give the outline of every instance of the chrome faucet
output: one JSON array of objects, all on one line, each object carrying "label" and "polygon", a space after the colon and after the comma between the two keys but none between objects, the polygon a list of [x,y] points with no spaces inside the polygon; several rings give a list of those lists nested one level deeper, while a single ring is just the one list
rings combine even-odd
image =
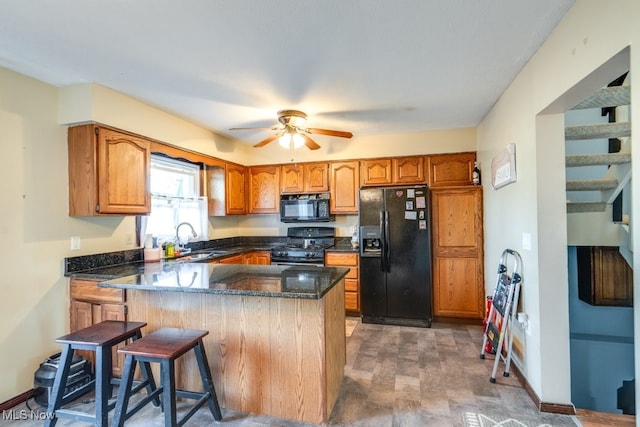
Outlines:
[{"label": "chrome faucet", "polygon": [[178,246],[182,246],[180,244],[179,230],[181,226],[186,225],[191,229],[192,236],[195,238],[196,236],[197,238],[197,234],[194,228],[190,223],[186,222],[181,222],[176,228],[176,239]]}]

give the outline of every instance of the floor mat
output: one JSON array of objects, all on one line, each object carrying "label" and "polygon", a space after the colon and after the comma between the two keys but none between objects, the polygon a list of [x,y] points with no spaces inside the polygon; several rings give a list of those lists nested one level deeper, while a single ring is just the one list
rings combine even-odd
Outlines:
[{"label": "floor mat", "polygon": [[466,427],[545,427],[568,426],[572,425],[575,426],[575,423],[566,424],[564,421],[561,424],[536,421],[518,420],[513,418],[469,412],[462,413],[463,425]]}]

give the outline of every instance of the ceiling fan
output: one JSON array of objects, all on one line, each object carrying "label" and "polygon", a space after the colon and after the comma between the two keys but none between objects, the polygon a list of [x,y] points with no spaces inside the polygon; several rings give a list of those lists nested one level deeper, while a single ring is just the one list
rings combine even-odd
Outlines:
[{"label": "ceiling fan", "polygon": [[320,145],[318,144],[307,135],[312,134],[325,135],[346,138],[351,138],[354,134],[344,131],[303,127],[306,122],[307,116],[304,112],[297,110],[280,110],[278,113],[278,120],[284,127],[245,127],[231,128],[230,130],[270,129],[278,132],[277,133],[255,144],[254,147],[262,147],[276,140],[285,148],[298,148],[305,144],[311,150],[319,149]]}]

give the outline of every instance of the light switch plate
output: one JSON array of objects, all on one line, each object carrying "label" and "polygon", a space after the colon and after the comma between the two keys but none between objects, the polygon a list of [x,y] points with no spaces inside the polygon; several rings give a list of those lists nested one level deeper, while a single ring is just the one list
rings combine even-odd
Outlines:
[{"label": "light switch plate", "polygon": [[80,250],[80,237],[78,236],[71,236],[71,241],[70,246],[71,244],[71,250],[74,251]]},{"label": "light switch plate", "polygon": [[531,234],[529,233],[524,233],[523,231],[522,236],[522,249],[525,250],[529,250],[529,252],[532,248],[531,238]]}]

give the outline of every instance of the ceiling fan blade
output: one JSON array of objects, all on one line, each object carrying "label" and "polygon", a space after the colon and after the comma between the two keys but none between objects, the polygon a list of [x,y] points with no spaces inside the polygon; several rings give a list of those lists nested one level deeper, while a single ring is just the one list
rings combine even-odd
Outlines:
[{"label": "ceiling fan blade", "polygon": [[344,138],[350,138],[354,136],[351,132],[334,130],[325,129],[311,128],[306,128],[308,129],[303,129],[307,132],[312,134],[316,134],[332,136]]},{"label": "ceiling fan blade", "polygon": [[281,128],[273,127],[235,127],[233,128],[228,129],[231,130],[265,130],[263,129],[277,130]]},{"label": "ceiling fan blade", "polygon": [[265,139],[254,145],[252,146],[257,148],[259,147],[262,147],[279,138],[282,134],[280,132],[279,134],[273,135]]},{"label": "ceiling fan blade", "polygon": [[305,143],[306,146],[311,150],[316,150],[322,147],[306,135],[305,134],[301,134],[304,139]]}]

